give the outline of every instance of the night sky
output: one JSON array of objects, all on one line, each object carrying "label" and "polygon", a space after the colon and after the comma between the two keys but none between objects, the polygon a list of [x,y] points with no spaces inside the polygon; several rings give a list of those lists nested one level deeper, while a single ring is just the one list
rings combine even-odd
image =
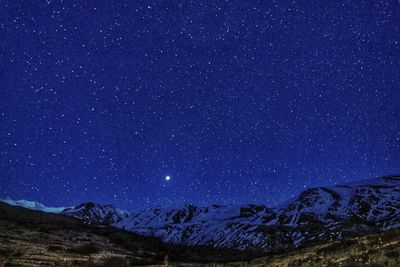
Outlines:
[{"label": "night sky", "polygon": [[146,1],[0,0],[0,197],[35,200],[50,206],[70,206],[85,201],[114,204],[129,210],[188,203],[199,205],[257,203],[275,205],[310,187],[332,185],[339,182],[358,180],[387,174],[400,173],[400,1],[324,1],[316,0],[282,1],[265,0],[261,1],[202,1]]}]

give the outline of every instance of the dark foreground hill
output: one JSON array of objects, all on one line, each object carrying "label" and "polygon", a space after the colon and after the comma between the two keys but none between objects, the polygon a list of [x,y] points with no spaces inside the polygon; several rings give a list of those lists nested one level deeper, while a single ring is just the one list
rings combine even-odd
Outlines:
[{"label": "dark foreground hill", "polygon": [[110,227],[90,225],[80,220],[60,214],[53,214],[36,211],[0,203],[0,266],[115,266],[139,266],[144,265],[165,266],[168,261],[181,262],[207,262],[241,260],[256,256],[229,250],[217,250],[204,247],[185,247],[166,244],[155,238],[142,236],[116,228]]},{"label": "dark foreground hill", "polygon": [[400,230],[391,230],[384,233],[376,234],[372,234],[350,238],[345,240],[312,245],[304,248],[281,254],[259,258],[246,262],[234,262],[223,264],[177,264],[168,266],[178,266],[183,267],[187,266],[210,267],[363,267],[367,266],[372,267],[400,267]]},{"label": "dark foreground hill", "polygon": [[215,265],[227,267],[242,266],[262,267],[266,266],[271,267],[320,267],[324,266],[329,267],[396,267],[400,266],[400,230],[390,230],[388,232],[355,237],[344,240],[315,245],[292,251],[287,253],[256,259],[247,263],[247,266],[240,262],[235,265]]}]

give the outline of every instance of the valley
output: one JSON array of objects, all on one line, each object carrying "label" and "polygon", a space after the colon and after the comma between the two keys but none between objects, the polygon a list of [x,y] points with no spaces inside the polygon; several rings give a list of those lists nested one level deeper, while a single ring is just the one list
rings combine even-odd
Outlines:
[{"label": "valley", "polygon": [[122,210],[112,205],[103,205],[95,203],[82,203],[74,207],[66,208],[48,208],[37,202],[4,200],[0,204],[0,266],[185,266],[270,266],[274,267],[319,266],[395,266],[400,258],[400,233],[398,229],[400,225],[400,176],[386,176],[373,179],[327,187],[307,189],[296,197],[282,204],[272,208],[259,205],[247,205],[235,206],[213,205],[209,207],[199,207],[192,205],[174,208],[159,208],[130,212]]}]

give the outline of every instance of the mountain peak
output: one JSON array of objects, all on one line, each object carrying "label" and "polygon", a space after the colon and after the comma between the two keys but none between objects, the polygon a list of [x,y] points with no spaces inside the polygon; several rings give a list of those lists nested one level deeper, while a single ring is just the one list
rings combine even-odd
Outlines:
[{"label": "mountain peak", "polygon": [[123,219],[128,217],[129,213],[116,207],[117,206],[109,204],[107,205],[102,205],[95,203],[89,202],[79,204],[74,207],[65,209],[62,213],[66,215],[72,216],[83,220],[88,223],[95,224],[114,224],[119,222]]},{"label": "mountain peak", "polygon": [[[62,214],[78,218],[90,224],[102,224],[122,228],[129,231],[148,236],[155,236],[166,242],[183,245],[205,246],[210,245],[217,248],[252,249],[258,249],[268,252],[276,252],[302,246],[312,242],[342,239],[354,235],[384,231],[400,226],[400,175],[391,175],[371,179],[340,184],[329,187],[319,187],[306,189],[296,197],[271,209],[263,205],[213,205],[206,207],[201,207],[190,204],[177,207],[162,207],[135,212],[122,211],[113,205],[103,205],[91,202],[82,203],[74,207],[63,209]],[[12,203],[34,209],[47,210],[41,203],[26,201],[13,201],[8,199],[3,201]]]}]

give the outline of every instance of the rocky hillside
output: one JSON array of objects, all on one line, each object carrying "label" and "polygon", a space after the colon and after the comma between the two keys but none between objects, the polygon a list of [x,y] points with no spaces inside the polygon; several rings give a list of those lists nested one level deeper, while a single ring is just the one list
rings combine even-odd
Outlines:
[{"label": "rocky hillside", "polygon": [[[128,264],[137,265],[163,265],[166,253],[160,242],[154,239],[146,239],[132,233],[125,233],[121,230],[88,225],[79,220],[66,216],[35,211],[0,203],[0,266],[18,266],[25,267],[48,266],[128,266]],[[117,263],[123,265],[111,265]]]},{"label": "rocky hillside", "polygon": [[164,243],[155,238],[142,236],[116,228],[99,225],[91,225],[72,217],[59,214],[47,213],[9,205],[0,202],[0,266],[30,267],[45,266],[83,266],[87,267],[114,266],[165,266],[172,261],[179,265],[189,262],[209,262],[239,260],[243,260],[256,257],[256,254],[246,254],[230,250],[221,250],[205,247],[184,247]]},{"label": "rocky hillside", "polygon": [[[216,249],[183,247],[164,244],[153,238],[147,238],[115,228],[91,225],[67,216],[56,214],[51,214],[35,211],[0,203],[0,266],[34,267],[41,266],[83,266],[87,267],[116,266],[167,266],[186,267],[190,266],[207,267],[234,267],[251,266],[288,267],[301,266],[305,267],[320,266],[356,267],[367,266],[381,267],[386,266],[397,266],[400,259],[400,230],[389,230],[384,233],[364,235],[344,240],[312,245],[293,251],[261,257],[256,255],[248,255],[235,251],[221,251]],[[246,257],[255,259],[245,261]]]},{"label": "rocky hillside", "polygon": [[364,235],[340,241],[335,241],[316,245],[308,246],[304,248],[281,254],[264,257],[252,260],[248,262],[232,262],[225,264],[221,263],[212,265],[178,264],[174,266],[188,266],[231,267],[242,267],[246,266],[257,267],[341,267],[363,267],[367,266],[376,267],[398,267],[400,260],[400,230],[390,230],[384,233]]},{"label": "rocky hillside", "polygon": [[388,176],[329,187],[314,188],[306,190],[296,197],[274,208],[254,205],[238,206],[222,206],[198,207],[191,205],[178,208],[162,209],[151,209],[139,212],[123,212],[111,206],[102,206],[90,203],[82,204],[62,212],[92,223],[101,223],[118,227],[136,233],[160,238],[164,241],[175,244],[212,246],[218,248],[230,248],[242,250],[257,250],[276,253],[290,250],[313,243],[344,239],[353,236],[384,231],[400,226],[400,176]]},{"label": "rocky hillside", "polygon": [[400,176],[387,176],[374,179],[328,187],[314,188],[306,190],[296,197],[274,208],[256,205],[234,206],[223,206],[215,205],[208,207],[198,207],[191,205],[175,208],[159,208],[146,210],[138,212],[127,212],[110,205],[101,205],[93,203],[84,203],[71,208],[48,208],[36,202],[16,201],[7,200],[7,203],[50,212],[60,212],[66,215],[81,219],[87,223],[113,226],[143,235],[157,237],[168,243],[196,246],[208,246],[244,250],[252,250],[277,253],[290,250],[316,242],[324,242],[343,239],[353,236],[384,231],[400,226]]}]

